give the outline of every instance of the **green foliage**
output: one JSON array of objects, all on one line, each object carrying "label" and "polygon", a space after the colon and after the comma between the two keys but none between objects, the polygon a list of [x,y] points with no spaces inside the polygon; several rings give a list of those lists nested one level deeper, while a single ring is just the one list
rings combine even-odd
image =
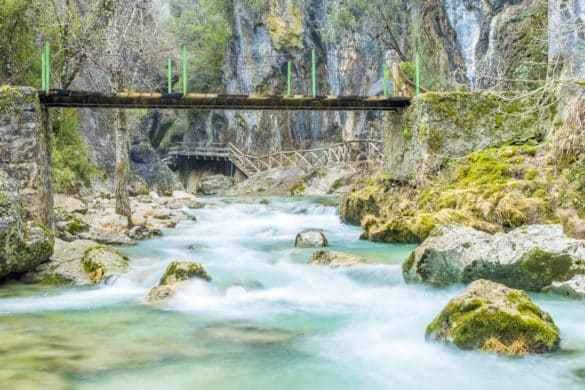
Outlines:
[{"label": "green foliage", "polygon": [[62,110],[53,110],[51,120],[53,127],[53,150],[54,188],[56,192],[64,192],[69,193],[78,191],[82,186],[89,187],[92,176],[98,173],[91,163],[90,156],[86,146],[79,132],[79,121],[76,110],[70,109],[64,109]]},{"label": "green foliage", "polygon": [[[230,34],[227,19],[226,9],[227,1],[201,0],[171,0],[169,4],[171,13],[170,29],[179,42],[186,42],[190,50],[188,59],[190,67],[188,85],[189,90],[204,93],[216,93],[223,88],[222,78],[223,74],[222,69],[227,38]],[[259,4],[261,0],[252,1]],[[192,54],[197,50],[197,55]]]}]

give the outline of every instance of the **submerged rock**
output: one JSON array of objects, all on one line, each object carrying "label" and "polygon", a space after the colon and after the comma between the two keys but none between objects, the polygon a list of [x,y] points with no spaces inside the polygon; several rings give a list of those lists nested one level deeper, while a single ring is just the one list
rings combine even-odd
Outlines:
[{"label": "submerged rock", "polygon": [[305,248],[320,247],[324,247],[328,245],[328,242],[322,230],[314,229],[310,229],[299,233],[296,237],[295,242],[295,247]]},{"label": "submerged rock", "polygon": [[560,344],[559,331],[549,314],[543,311],[531,301],[529,297],[522,291],[509,288],[501,284],[485,280],[477,280],[471,284],[461,293],[450,301],[442,311],[428,326],[426,332],[426,339],[452,344],[464,350],[475,350],[492,351],[515,355],[522,355],[528,353],[543,353],[552,352],[558,349]]},{"label": "submerged rock", "polygon": [[354,255],[339,252],[329,251],[316,251],[311,257],[307,263],[312,265],[337,266],[352,266],[359,265],[368,264],[367,260]]},{"label": "submerged rock", "polygon": [[403,265],[403,276],[406,282],[423,282],[438,286],[444,286],[457,283],[469,283],[478,279],[487,279],[503,283],[511,287],[534,291],[540,291],[554,281],[567,281],[577,274],[585,272],[585,241],[573,239],[565,236],[561,225],[534,225],[514,230],[506,234],[500,233],[492,235],[465,226],[455,225],[448,225],[440,228],[436,235],[429,238],[413,252]]},{"label": "submerged rock", "polygon": [[195,262],[184,262],[173,261],[169,265],[160,280],[159,284],[151,289],[146,300],[153,302],[163,300],[173,295],[176,290],[186,285],[186,281],[192,278],[199,278],[207,281],[211,281],[211,277],[207,273],[205,269],[199,264]]},{"label": "submerged rock", "polygon": [[575,275],[572,279],[562,282],[553,282],[550,289],[553,293],[564,296],[572,298],[581,299],[585,298],[585,275]]},{"label": "submerged rock", "polygon": [[52,233],[28,213],[18,192],[17,184],[4,171],[0,170],[0,279],[9,275],[22,273],[33,270],[38,266],[49,259],[53,251],[54,240]]}]

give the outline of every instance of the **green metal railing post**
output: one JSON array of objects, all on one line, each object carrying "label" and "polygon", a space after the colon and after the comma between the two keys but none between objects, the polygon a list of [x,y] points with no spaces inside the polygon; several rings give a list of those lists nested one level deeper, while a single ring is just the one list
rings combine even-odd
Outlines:
[{"label": "green metal railing post", "polygon": [[416,95],[417,97],[420,93],[420,66],[419,55],[417,52],[415,61],[416,75]]},{"label": "green metal railing post", "polygon": [[172,60],[169,56],[168,61],[168,94],[171,94],[172,92]]},{"label": "green metal railing post", "polygon": [[292,63],[289,59],[288,63],[287,76],[287,95],[291,95],[291,73]]},{"label": "green metal railing post", "polygon": [[183,47],[183,95],[186,96],[187,94],[187,48],[185,44]]},{"label": "green metal railing post", "polygon": [[387,65],[385,62],[383,65],[383,84],[384,96],[388,97],[388,84],[387,69]]},{"label": "green metal railing post", "polygon": [[45,91],[46,91],[46,84],[45,86],[46,78],[46,65],[45,54],[44,51],[41,55],[42,74],[42,90]]},{"label": "green metal railing post", "polygon": [[48,41],[47,40],[45,47],[45,92],[49,94],[50,86],[50,45]]},{"label": "green metal railing post", "polygon": [[312,48],[312,89],[313,97],[317,97],[317,91],[316,72],[316,50]]}]

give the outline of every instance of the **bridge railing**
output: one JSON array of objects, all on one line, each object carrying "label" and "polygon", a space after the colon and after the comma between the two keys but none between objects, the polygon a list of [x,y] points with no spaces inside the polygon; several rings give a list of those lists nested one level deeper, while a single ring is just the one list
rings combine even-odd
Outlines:
[{"label": "bridge railing", "polygon": [[277,152],[260,156],[254,156],[243,153],[233,144],[227,144],[230,150],[232,162],[235,160],[246,169],[238,166],[246,174],[259,172],[260,171],[279,167],[290,166],[297,166],[309,169],[353,161],[373,161],[381,159],[383,154],[383,142],[375,140],[366,139],[364,140],[353,140],[335,144],[320,148],[302,150]]}]

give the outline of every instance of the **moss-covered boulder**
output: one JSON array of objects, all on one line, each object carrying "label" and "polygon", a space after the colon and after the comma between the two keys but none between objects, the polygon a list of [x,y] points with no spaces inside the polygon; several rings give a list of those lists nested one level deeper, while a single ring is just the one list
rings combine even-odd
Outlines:
[{"label": "moss-covered boulder", "polygon": [[49,259],[53,251],[54,240],[52,233],[27,211],[18,192],[17,184],[4,171],[0,170],[0,279],[13,274],[20,274],[33,270],[38,266]]},{"label": "moss-covered boulder", "polygon": [[56,238],[55,241],[54,252],[49,261],[42,264],[33,271],[27,273],[20,279],[27,283],[39,283],[53,285],[76,285],[78,286],[91,285],[95,283],[86,272],[82,263],[83,258],[87,249],[91,248],[95,248],[100,245],[94,241],[88,240],[77,240],[69,242]]},{"label": "moss-covered boulder", "polygon": [[111,278],[122,274],[126,272],[128,268],[128,257],[118,250],[107,246],[100,245],[87,248],[81,261],[84,270],[92,282],[97,284],[103,281],[107,281]]},{"label": "moss-covered boulder", "polygon": [[368,260],[362,258],[358,256],[353,255],[340,252],[328,251],[316,251],[311,257],[308,262],[308,264],[312,265],[329,266],[333,267],[344,266],[351,266],[368,264]]},{"label": "moss-covered boulder", "polygon": [[306,248],[324,247],[328,245],[328,242],[322,230],[316,229],[311,229],[303,231],[297,234],[295,241],[295,247]]},{"label": "moss-covered boulder", "polygon": [[193,278],[199,278],[209,282],[212,278],[207,273],[205,269],[199,264],[195,262],[186,262],[173,261],[169,265],[160,280],[159,285],[170,285],[175,283]]},{"label": "moss-covered boulder", "polygon": [[534,291],[539,291],[557,281],[567,281],[577,274],[585,273],[585,241],[573,239],[565,236],[560,225],[534,225],[514,230],[506,234],[498,233],[493,235],[460,225],[446,225],[435,231],[433,235],[423,242],[403,264],[403,276],[406,282],[423,282],[438,286],[445,286],[457,283],[468,283],[481,278],[503,283],[511,287]]},{"label": "moss-covered boulder", "polygon": [[173,261],[168,266],[165,272],[161,278],[159,284],[151,289],[147,297],[148,302],[158,302],[170,297],[175,293],[175,291],[185,285],[187,280],[194,278],[198,278],[207,281],[211,281],[211,278],[203,267],[199,264],[195,262],[185,262]]},{"label": "moss-covered boulder", "polygon": [[531,301],[529,297],[523,291],[512,289],[500,284],[485,280],[477,280],[471,284],[460,294],[451,300],[438,316],[427,326],[426,339],[452,344],[464,350],[478,350],[498,352],[515,355],[522,355],[528,353],[543,353],[552,352],[558,349],[560,344],[560,338],[559,331],[549,314],[543,311]]}]

